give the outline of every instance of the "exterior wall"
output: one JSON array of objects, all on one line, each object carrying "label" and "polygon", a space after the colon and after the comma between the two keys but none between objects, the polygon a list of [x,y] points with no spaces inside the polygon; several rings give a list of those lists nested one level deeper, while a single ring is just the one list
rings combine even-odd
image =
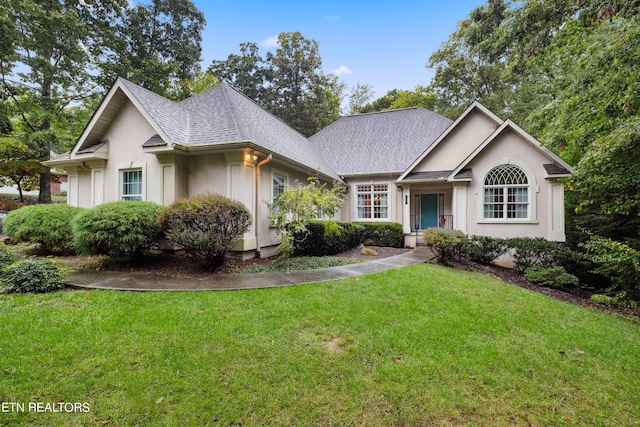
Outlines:
[{"label": "exterior wall", "polygon": [[216,193],[228,196],[227,163],[224,154],[201,154],[203,155],[192,156],[188,157],[188,166],[181,169],[182,173],[177,175],[186,177],[185,172],[188,173],[188,179],[186,179],[187,197],[209,192]]},{"label": "exterior wall", "polygon": [[[144,142],[156,133],[155,131],[131,103],[126,103],[103,137],[109,140],[108,146],[101,148],[109,151],[109,161],[103,161],[91,160],[87,162],[91,169],[88,178],[82,170],[78,172],[78,201],[80,206],[89,207],[108,202],[119,200],[120,196],[120,171],[124,169],[141,168],[143,176],[143,200],[152,201],[163,204],[163,187],[159,185],[150,185],[150,183],[162,182],[163,170],[155,155],[144,153],[141,146]],[[74,191],[70,187],[70,193]]]},{"label": "exterior wall", "polygon": [[[69,190],[67,198],[69,202],[69,204],[85,208],[92,208],[91,189],[91,172],[92,171],[78,168],[76,177],[77,181],[77,186],[74,186],[71,173],[69,173]],[[73,201],[74,187],[77,187],[75,204]]]},{"label": "exterior wall", "polygon": [[479,111],[472,111],[439,143],[427,157],[414,168],[413,172],[453,170],[479,146],[484,141],[500,126]]},{"label": "exterior wall", "polygon": [[[562,183],[547,181],[543,164],[549,163],[549,159],[522,139],[512,131],[505,131],[488,146],[471,162],[470,166],[473,172],[473,178],[466,189],[467,197],[466,215],[467,220],[465,232],[470,235],[483,235],[499,237],[542,237],[553,240],[564,240],[564,195]],[[492,168],[501,164],[513,164],[519,166],[526,172],[529,179],[529,219],[487,220],[483,218],[484,193],[483,182],[486,175]],[[549,222],[553,217],[555,224]]]}]

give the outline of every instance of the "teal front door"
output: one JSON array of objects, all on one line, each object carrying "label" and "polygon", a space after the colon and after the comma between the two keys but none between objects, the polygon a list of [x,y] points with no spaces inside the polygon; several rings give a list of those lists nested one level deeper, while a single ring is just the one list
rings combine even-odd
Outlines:
[{"label": "teal front door", "polygon": [[424,229],[432,227],[438,227],[438,194],[421,194],[420,197],[421,215],[420,228]]}]

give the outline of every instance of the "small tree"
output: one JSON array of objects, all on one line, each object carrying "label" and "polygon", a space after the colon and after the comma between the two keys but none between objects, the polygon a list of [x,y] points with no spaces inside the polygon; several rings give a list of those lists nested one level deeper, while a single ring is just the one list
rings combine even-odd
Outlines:
[{"label": "small tree", "polygon": [[170,244],[183,248],[188,256],[205,270],[216,270],[224,264],[224,256],[226,251],[231,250],[237,237],[247,231],[251,223],[251,215],[247,208],[241,203],[217,194],[202,194],[183,200],[179,200],[163,210],[159,219],[160,224]]},{"label": "small tree", "polygon": [[37,189],[39,185],[39,175],[44,169],[38,159],[38,152],[27,144],[14,137],[8,136],[4,136],[0,138],[0,171],[0,185],[5,185],[9,186],[16,185],[19,193],[20,201],[24,202],[23,192]]},{"label": "small tree", "polygon": [[276,229],[281,241],[279,251],[282,256],[288,257],[293,254],[294,236],[304,236],[308,235],[307,223],[321,216],[332,218],[345,201],[345,188],[339,184],[335,184],[329,189],[326,184],[320,184],[317,177],[310,177],[307,185],[298,184],[297,188],[288,189],[277,197],[269,207],[271,214],[271,224]]}]

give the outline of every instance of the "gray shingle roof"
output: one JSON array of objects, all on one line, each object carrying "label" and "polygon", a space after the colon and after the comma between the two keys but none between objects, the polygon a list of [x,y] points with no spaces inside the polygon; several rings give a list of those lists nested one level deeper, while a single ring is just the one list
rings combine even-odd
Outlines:
[{"label": "gray shingle roof", "polygon": [[410,109],[395,110],[350,116],[341,119],[311,137],[310,140],[315,149],[326,159],[330,166],[340,174],[361,174],[381,172],[404,172],[412,162],[432,144],[441,133],[449,127],[452,121],[435,113],[422,108],[408,108]]},{"label": "gray shingle roof", "polygon": [[543,166],[548,175],[571,175],[571,172],[565,168],[556,164],[544,164]]},{"label": "gray shingle roof", "polygon": [[[241,144],[250,143],[263,149],[267,152],[292,160],[300,165],[320,172],[335,179],[340,179],[335,172],[314,149],[306,138],[225,82],[213,88],[184,100],[177,104],[123,79],[125,85],[146,111],[175,144],[189,144],[197,146],[211,146],[236,143]],[[144,144],[157,143],[150,140]]]}]

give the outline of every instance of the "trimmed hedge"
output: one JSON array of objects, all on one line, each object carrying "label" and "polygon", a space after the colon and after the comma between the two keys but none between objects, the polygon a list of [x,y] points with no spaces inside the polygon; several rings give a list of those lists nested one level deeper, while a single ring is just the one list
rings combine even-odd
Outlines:
[{"label": "trimmed hedge", "polygon": [[71,222],[79,214],[84,211],[84,209],[63,204],[39,204],[26,206],[10,212],[4,219],[4,233],[16,242],[37,243],[41,252],[45,254],[74,254],[75,250]]},{"label": "trimmed hedge", "polygon": [[361,241],[367,246],[372,246],[389,247],[402,248],[404,245],[404,235],[402,225],[398,223],[356,223],[364,228],[361,237]]},{"label": "trimmed hedge", "polygon": [[294,234],[294,256],[320,256],[337,254],[358,246],[361,242],[362,234],[364,230],[363,226],[355,223],[332,221],[311,221],[306,224],[307,233],[298,233]]},{"label": "trimmed hedge", "polygon": [[489,264],[501,256],[507,253],[509,246],[507,239],[484,236],[480,236],[474,235],[469,238],[468,244],[463,247],[462,252],[464,256],[475,262],[478,262],[484,264]]},{"label": "trimmed hedge", "polygon": [[249,227],[251,223],[251,215],[247,208],[241,203],[217,194],[204,194],[195,196],[185,200],[179,200],[163,210],[159,222],[170,244],[182,248],[190,258],[205,270],[216,270],[224,264],[225,252],[232,249],[237,237],[243,234]]},{"label": "trimmed hedge", "polygon": [[97,206],[80,214],[73,220],[72,225],[75,244],[80,251],[87,254],[100,254],[119,259],[134,259],[142,257],[147,250],[156,245],[159,232],[157,221],[162,210],[161,206],[152,202],[136,201],[116,201]]}]

